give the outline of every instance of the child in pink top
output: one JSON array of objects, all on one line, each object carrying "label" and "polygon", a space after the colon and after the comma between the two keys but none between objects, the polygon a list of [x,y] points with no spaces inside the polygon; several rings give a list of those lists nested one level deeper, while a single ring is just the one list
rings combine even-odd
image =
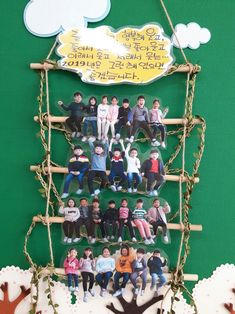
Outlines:
[{"label": "child in pink top", "polygon": [[121,206],[118,211],[118,220],[119,224],[118,233],[118,242],[122,242],[122,237],[124,225],[128,226],[129,232],[133,242],[135,242],[137,241],[135,237],[135,235],[132,224],[132,214],[131,210],[126,206],[128,206],[128,202],[127,199],[122,199],[121,204]]},{"label": "child in pink top", "polygon": [[105,137],[106,141],[108,138],[108,134],[109,128],[111,128],[112,138],[115,138],[115,128],[114,126],[117,122],[118,115],[119,111],[118,100],[116,96],[113,96],[111,99],[111,105],[109,106],[109,110],[108,112],[106,125],[105,130]]},{"label": "child in pink top", "polygon": [[[67,257],[64,262],[64,266],[65,274],[67,275],[68,279],[68,287],[70,292],[74,291],[78,292],[79,291],[78,286],[78,270],[80,266],[79,262],[77,258],[77,250],[73,248],[71,248],[68,252]],[[72,279],[74,279],[75,287],[75,289],[72,285]]]}]

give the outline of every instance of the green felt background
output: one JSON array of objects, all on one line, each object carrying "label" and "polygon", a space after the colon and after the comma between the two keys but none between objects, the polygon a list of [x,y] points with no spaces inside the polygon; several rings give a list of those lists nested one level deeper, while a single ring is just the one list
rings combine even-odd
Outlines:
[{"label": "green felt background", "polygon": [[[192,232],[190,241],[191,253],[185,268],[185,273],[196,273],[202,278],[210,275],[213,269],[223,263],[234,263],[235,252],[234,247],[235,240],[234,171],[235,148],[234,141],[235,131],[234,127],[235,103],[234,89],[235,47],[233,20],[235,9],[235,4],[233,0],[220,1],[216,0],[183,0],[173,1],[165,0],[174,24],[195,22],[210,29],[212,36],[211,41],[197,50],[185,50],[189,60],[202,66],[202,71],[198,76],[194,109],[194,113],[203,116],[207,122],[206,147],[200,170],[200,184],[196,186],[191,204],[193,208],[190,214],[191,223],[203,225],[203,233]],[[32,120],[37,111],[37,97],[39,90],[39,77],[37,73],[29,69],[29,62],[37,62],[45,58],[55,38],[41,38],[31,35],[24,27],[22,16],[27,1],[17,1],[1,2],[0,6],[2,31],[1,40],[1,69],[0,73],[1,91],[1,150],[0,159],[1,187],[0,191],[1,211],[0,243],[1,251],[0,267],[13,264],[25,268],[29,267],[23,255],[24,236],[31,222],[32,216],[44,211],[45,201],[37,191],[40,187],[38,181],[34,181],[34,174],[29,171],[29,166],[42,160],[42,149],[40,141],[36,136],[38,125]],[[179,117],[183,114],[184,96],[184,75],[177,74],[160,80],[146,86],[125,86],[103,87],[86,85],[74,74],[67,72],[52,72],[50,76],[51,106],[53,114],[59,114],[56,102],[60,99],[70,101],[72,93],[79,89],[86,95],[116,94],[121,97],[127,95],[132,97],[141,93],[146,95],[148,100],[157,95],[170,109],[168,118]],[[137,0],[112,0],[112,7],[110,13],[104,21],[92,25],[91,27],[106,24],[116,28],[126,25],[140,25],[154,21],[159,22],[167,34],[171,36],[171,31],[158,0],[141,1]],[[33,257],[38,264],[46,264],[49,258],[46,229],[39,224],[31,238],[29,247]],[[65,164],[68,157],[69,148],[61,134],[53,134],[52,160],[60,164]],[[61,243],[61,226],[55,224],[52,228],[53,245],[57,267],[66,249]],[[174,183],[166,183],[160,195],[171,203],[174,213],[178,207],[178,185]],[[180,236],[179,232],[171,231],[171,244],[167,246],[161,244],[171,261],[171,266],[175,264]],[[197,138],[195,133],[187,143],[186,160],[190,165],[194,159],[193,151],[197,144]],[[63,180],[63,175],[54,175],[59,189]],[[173,49],[178,63],[184,62],[178,50]],[[168,142],[169,151],[173,149],[176,140],[170,138]],[[169,155],[165,151],[163,160]],[[110,198],[110,194],[106,192],[105,197]]]}]

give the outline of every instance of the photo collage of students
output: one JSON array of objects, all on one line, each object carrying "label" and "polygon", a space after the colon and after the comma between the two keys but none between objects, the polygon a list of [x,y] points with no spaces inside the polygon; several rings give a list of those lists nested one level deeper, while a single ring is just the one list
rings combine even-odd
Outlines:
[{"label": "photo collage of students", "polygon": [[[70,112],[65,122],[75,143],[68,164],[68,173],[65,178],[59,211],[64,216],[63,229],[63,243],[68,245],[76,244],[85,236],[90,245],[100,242],[106,245],[121,245],[120,257],[115,261],[111,255],[109,247],[105,247],[98,259],[93,257],[92,247],[87,247],[84,251],[83,256],[79,261],[75,247],[70,249],[64,263],[65,272],[68,277],[69,291],[78,291],[78,269],[81,273],[84,295],[83,301],[87,302],[89,295],[94,296],[93,284],[96,280],[101,289],[100,295],[103,296],[107,290],[108,283],[114,272],[114,296],[121,296],[129,279],[133,285],[135,294],[138,295],[137,277],[141,277],[142,281],[141,296],[146,288],[148,268],[152,279],[151,290],[156,287],[156,291],[165,284],[166,279],[162,271],[167,262],[161,255],[160,250],[154,250],[152,255],[146,262],[144,249],[140,246],[136,251],[128,246],[126,242],[138,243],[141,239],[145,245],[152,245],[156,247],[156,243],[159,227],[162,231],[162,239],[165,244],[169,243],[169,235],[166,214],[170,213],[171,209],[168,203],[159,197],[160,190],[164,182],[164,166],[157,146],[162,149],[166,149],[166,128],[162,120],[166,116],[168,109],[160,110],[160,100],[154,99],[151,111],[145,105],[145,97],[141,95],[137,97],[137,104],[132,108],[128,99],[124,98],[121,106],[117,106],[119,101],[116,96],[112,96],[110,105],[107,96],[102,96],[99,105],[95,96],[90,97],[87,105],[83,103],[83,97],[80,92],[76,92],[72,103],[66,105],[61,101],[57,101],[62,110]],[[147,159],[143,160],[135,143],[139,130],[144,133],[152,146]],[[115,198],[106,199],[101,202],[102,192],[109,189],[115,193]],[[77,183],[76,197],[71,197],[72,188]],[[146,207],[144,196],[150,198],[151,206]],[[128,229],[129,237],[125,238],[124,226]],[[133,205],[132,195],[138,197]],[[86,193],[93,198],[89,203]],[[115,200],[119,193],[120,193],[119,201]],[[98,272],[96,277],[94,271]]]}]

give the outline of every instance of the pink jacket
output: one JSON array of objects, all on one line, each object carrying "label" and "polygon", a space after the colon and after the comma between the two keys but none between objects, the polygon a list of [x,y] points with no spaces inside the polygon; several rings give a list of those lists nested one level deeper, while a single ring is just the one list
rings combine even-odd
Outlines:
[{"label": "pink jacket", "polygon": [[[164,214],[170,213],[171,209],[169,205],[165,205],[163,206],[159,206],[158,211],[162,220],[163,220],[163,222],[167,224],[167,222],[166,215]],[[158,216],[157,213],[157,209],[154,207],[153,207],[148,210],[147,218],[148,216],[148,221],[151,222],[153,221],[156,222]]]},{"label": "pink jacket", "polygon": [[67,274],[78,274],[78,270],[80,266],[79,262],[77,258],[69,257],[67,257],[64,262],[64,267],[66,275]]},{"label": "pink jacket", "polygon": [[116,121],[118,117],[119,107],[118,105],[110,105],[109,108],[108,114],[107,116],[107,120],[112,121]]}]

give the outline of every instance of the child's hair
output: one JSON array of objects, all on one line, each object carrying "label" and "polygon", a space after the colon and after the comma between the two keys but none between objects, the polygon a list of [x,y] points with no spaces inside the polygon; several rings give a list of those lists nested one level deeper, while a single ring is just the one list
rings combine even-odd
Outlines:
[{"label": "child's hair", "polygon": [[104,250],[108,250],[110,254],[111,252],[109,247],[105,246],[104,248],[103,246],[102,253],[103,255]]},{"label": "child's hair", "polygon": [[160,100],[156,98],[156,99],[153,100],[153,105],[156,101],[157,102],[160,104]]},{"label": "child's hair", "polygon": [[81,204],[81,201],[86,200],[87,202],[87,198],[81,198],[80,201]]},{"label": "child's hair", "polygon": [[153,201],[153,203],[156,201],[160,201],[159,198],[155,198]]},{"label": "child's hair", "polygon": [[94,198],[92,201],[92,203],[100,203],[98,198]]},{"label": "child's hair", "polygon": [[108,98],[108,96],[107,95],[103,95],[102,97],[102,101],[104,98]]},{"label": "child's hair", "polygon": [[112,96],[111,99],[111,101],[114,99],[118,100],[119,99],[115,96]]},{"label": "child's hair", "polygon": [[136,252],[138,253],[145,254],[145,250],[142,248],[138,248]]},{"label": "child's hair", "polygon": [[68,204],[71,199],[74,203],[74,207],[78,206],[76,205],[76,201],[72,198],[69,198],[67,201],[67,206],[70,204]]},{"label": "child's hair", "polygon": [[74,97],[81,95],[79,96],[83,97],[81,93],[79,92],[75,92],[74,95]]},{"label": "child's hair", "polygon": [[[91,247],[88,247],[84,249],[83,258],[86,259],[89,257],[92,261],[93,257],[93,256]],[[91,254],[87,257],[85,253],[85,251],[91,251]]]},{"label": "child's hair", "polygon": [[124,98],[122,102],[123,103],[128,103],[129,105],[129,100],[126,98]]},{"label": "child's hair", "polygon": [[125,201],[128,203],[128,200],[125,198],[124,197],[121,201],[121,204],[124,200]]},{"label": "child's hair", "polygon": [[117,151],[121,152],[121,149],[119,147],[115,147],[114,150],[114,152]]},{"label": "child's hair", "polygon": [[127,244],[123,244],[120,249],[121,256],[122,254],[123,249],[126,249],[127,251],[127,255],[129,255],[129,250],[130,250],[128,245]]},{"label": "child's hair", "polygon": [[137,199],[136,203],[143,203],[143,200],[141,199]]},{"label": "child's hair", "polygon": [[74,145],[73,151],[77,149],[83,150],[83,149],[80,145],[76,145],[75,147]]},{"label": "child's hair", "polygon": [[154,250],[153,253],[157,253],[156,254],[160,253],[160,250]]},{"label": "child's hair", "polygon": [[92,99],[96,100],[95,101],[95,105],[97,104],[97,100],[96,97],[93,96],[89,98],[89,105]]},{"label": "child's hair", "polygon": [[116,204],[114,200],[111,200],[107,203],[110,204]]},{"label": "child's hair", "polygon": [[103,145],[99,143],[98,142],[95,146],[95,148],[99,147],[103,149],[104,149]]},{"label": "child's hair", "polygon": [[132,148],[131,147],[130,152],[135,151],[139,152],[138,151],[137,148]]},{"label": "child's hair", "polygon": [[158,150],[156,149],[154,149],[150,151],[150,154],[157,153],[159,154]]},{"label": "child's hair", "polygon": [[144,99],[146,98],[142,95],[141,95],[139,96],[138,96],[137,100]]},{"label": "child's hair", "polygon": [[72,249],[71,247],[68,251],[68,253],[72,253],[70,252],[73,251],[73,250],[77,252],[78,253],[77,249],[72,247]]}]

